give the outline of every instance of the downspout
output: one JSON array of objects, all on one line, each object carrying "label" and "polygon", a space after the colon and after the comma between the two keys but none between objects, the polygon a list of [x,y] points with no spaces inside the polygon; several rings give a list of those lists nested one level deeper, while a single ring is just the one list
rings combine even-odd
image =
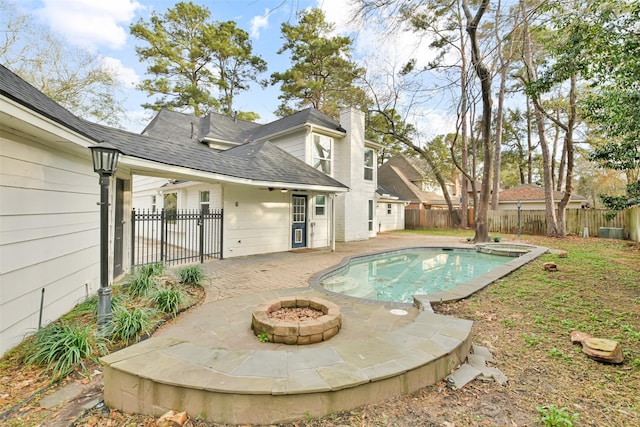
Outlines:
[{"label": "downspout", "polygon": [[335,253],[335,212],[336,214],[335,205],[335,200],[336,194],[334,193],[330,196],[331,202],[331,251]]}]

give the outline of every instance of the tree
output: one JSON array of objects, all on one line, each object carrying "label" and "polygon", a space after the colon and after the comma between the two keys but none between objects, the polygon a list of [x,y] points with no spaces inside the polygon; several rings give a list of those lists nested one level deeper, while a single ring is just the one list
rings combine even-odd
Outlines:
[{"label": "tree", "polygon": [[463,0],[462,5],[467,20],[466,29],[470,39],[472,55],[472,63],[481,85],[482,103],[481,132],[481,137],[484,163],[480,195],[479,203],[476,207],[475,228],[474,242],[489,242],[488,225],[488,211],[490,195],[491,175],[491,158],[493,149],[491,136],[492,104],[492,76],[482,58],[478,41],[478,35],[477,31],[483,16],[488,9],[491,0],[482,0],[475,14],[472,13],[467,0]]},{"label": "tree", "polygon": [[130,27],[131,35],[144,42],[146,46],[136,46],[136,53],[142,62],[150,62],[147,71],[152,77],[143,80],[139,87],[150,95],[160,95],[156,102],[142,106],[156,111],[163,108],[192,111],[197,117],[212,111],[218,111],[230,116],[235,114],[233,104],[234,97],[242,90],[247,90],[250,82],[258,80],[258,74],[266,70],[266,63],[259,57],[252,54],[252,46],[247,33],[236,26],[235,22],[211,22],[211,13],[207,8],[188,2],[180,2],[160,16],[154,12],[148,22],[141,19]]},{"label": "tree", "polygon": [[617,212],[628,207],[640,205],[640,119],[640,47],[638,29],[640,22],[640,2],[603,0],[598,2],[579,1],[578,9],[568,14],[558,27],[567,36],[564,48],[567,57],[574,56],[582,59],[579,63],[583,75],[591,81],[592,90],[580,103],[582,114],[593,129],[609,141],[596,147],[590,158],[602,167],[626,172],[627,186],[625,196],[603,195],[602,200],[613,216]]},{"label": "tree", "polygon": [[60,38],[43,27],[37,26],[33,17],[18,12],[13,3],[0,0],[0,26],[5,29],[4,39],[0,41],[0,61],[8,68],[52,99],[76,115],[88,120],[118,127],[124,111],[121,102],[118,98],[118,92],[121,87],[114,72],[106,65],[99,56],[83,49],[71,47]]},{"label": "tree", "polygon": [[297,24],[282,23],[281,30],[284,44],[278,51],[278,55],[289,51],[291,59],[291,68],[283,72],[274,72],[271,76],[271,85],[280,84],[282,102],[275,114],[285,117],[298,109],[313,107],[332,117],[338,117],[340,109],[350,106],[363,110],[367,103],[367,98],[364,91],[355,84],[364,76],[364,70],[351,60],[351,50],[352,40],[348,37],[330,35],[334,28],[333,24],[327,22],[324,14],[320,8],[299,11]]}]

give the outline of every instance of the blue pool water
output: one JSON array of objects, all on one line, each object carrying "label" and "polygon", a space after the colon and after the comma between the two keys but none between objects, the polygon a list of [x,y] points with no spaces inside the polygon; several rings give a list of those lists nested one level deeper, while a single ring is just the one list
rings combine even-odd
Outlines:
[{"label": "blue pool water", "polygon": [[353,259],[345,266],[324,277],[320,284],[327,290],[355,297],[383,301],[402,302],[409,303],[413,302],[413,295],[428,294],[449,290],[474,278],[480,276],[513,259],[508,256],[494,255],[463,249],[422,248],[397,251],[361,258]]}]

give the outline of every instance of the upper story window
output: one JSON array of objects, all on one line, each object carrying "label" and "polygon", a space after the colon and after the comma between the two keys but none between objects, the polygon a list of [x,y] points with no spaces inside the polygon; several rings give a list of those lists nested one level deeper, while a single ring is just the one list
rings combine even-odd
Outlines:
[{"label": "upper story window", "polygon": [[318,135],[313,135],[313,166],[317,169],[329,175],[332,173],[332,151],[333,139],[329,137]]},{"label": "upper story window", "polygon": [[203,213],[208,213],[210,208],[210,193],[207,189],[206,191],[200,191],[200,207]]},{"label": "upper story window", "polygon": [[154,213],[156,212],[157,208],[157,197],[156,195],[152,195],[151,198],[151,212]]},{"label": "upper story window", "polygon": [[365,148],[364,153],[364,179],[369,181],[373,180],[374,170],[373,171],[374,159],[374,153],[373,149],[369,148]]},{"label": "upper story window", "polygon": [[387,205],[387,214],[390,215],[392,214],[392,205],[393,204],[389,203]]}]

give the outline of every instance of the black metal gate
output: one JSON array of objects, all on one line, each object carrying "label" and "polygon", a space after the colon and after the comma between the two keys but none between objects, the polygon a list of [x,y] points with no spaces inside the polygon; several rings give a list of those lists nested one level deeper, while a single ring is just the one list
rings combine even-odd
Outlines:
[{"label": "black metal gate", "polygon": [[159,211],[133,209],[131,215],[131,266],[135,266],[159,262],[169,265],[198,261],[202,263],[206,260],[214,258],[223,259],[223,210],[167,210],[163,209]]}]

